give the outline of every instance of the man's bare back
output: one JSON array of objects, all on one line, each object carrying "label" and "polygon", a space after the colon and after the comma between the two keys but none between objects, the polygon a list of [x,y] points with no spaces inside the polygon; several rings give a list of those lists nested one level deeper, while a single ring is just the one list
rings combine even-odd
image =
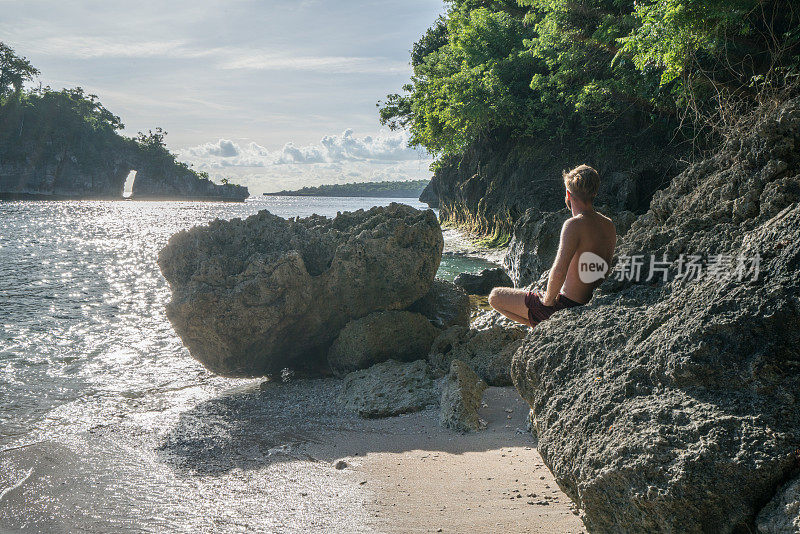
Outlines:
[{"label": "man's bare back", "polygon": [[[584,304],[590,300],[593,290],[601,284],[604,277],[590,283],[586,283],[580,278],[588,279],[587,274],[581,275],[580,268],[586,273],[588,268],[587,263],[589,256],[583,253],[590,252],[605,260],[606,273],[612,259],[616,242],[616,229],[611,219],[596,211],[581,213],[566,221],[562,230],[562,242],[560,247],[565,247],[564,239],[570,242],[567,246],[576,246],[569,262],[566,277],[560,292],[572,300],[579,303]],[[558,266],[558,256],[553,268]],[[564,254],[570,254],[568,249]]]}]

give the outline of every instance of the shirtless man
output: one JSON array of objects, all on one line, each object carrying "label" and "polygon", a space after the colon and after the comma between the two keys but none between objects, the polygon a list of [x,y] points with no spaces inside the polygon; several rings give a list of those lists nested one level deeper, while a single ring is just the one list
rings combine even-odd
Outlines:
[{"label": "shirtless man", "polygon": [[533,327],[559,310],[585,304],[590,300],[594,289],[600,285],[608,273],[616,242],[616,232],[614,224],[609,218],[594,210],[593,201],[599,188],[599,176],[596,170],[586,165],[581,165],[563,175],[566,192],[565,201],[573,216],[563,223],[558,252],[549,273],[547,289],[543,296],[537,292],[503,287],[494,288],[488,298],[490,305],[500,313],[513,320]]}]

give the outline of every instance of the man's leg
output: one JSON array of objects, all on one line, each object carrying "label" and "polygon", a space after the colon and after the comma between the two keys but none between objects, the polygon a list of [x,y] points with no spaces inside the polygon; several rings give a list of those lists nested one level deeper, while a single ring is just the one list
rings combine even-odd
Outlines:
[{"label": "man's leg", "polygon": [[526,290],[504,287],[497,287],[492,290],[488,298],[489,304],[500,313],[510,319],[528,326],[532,326],[528,318],[528,309],[525,303]]}]

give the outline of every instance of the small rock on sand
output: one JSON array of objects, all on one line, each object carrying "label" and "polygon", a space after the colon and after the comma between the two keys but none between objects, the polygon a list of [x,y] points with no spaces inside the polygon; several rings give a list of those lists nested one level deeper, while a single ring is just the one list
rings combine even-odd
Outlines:
[{"label": "small rock on sand", "polygon": [[440,424],[444,427],[463,432],[479,430],[482,426],[478,413],[483,393],[487,386],[468,365],[459,360],[452,360],[449,374],[445,378],[442,387],[440,415]]},{"label": "small rock on sand", "polygon": [[338,470],[342,470],[350,466],[349,465],[345,460],[339,459],[341,460],[337,460],[334,464],[334,468]]},{"label": "small rock on sand", "polygon": [[345,406],[368,418],[384,417],[419,411],[436,402],[435,386],[427,363],[423,360],[406,363],[390,360],[374,365],[368,369],[353,372],[344,377],[344,388],[342,396]]}]

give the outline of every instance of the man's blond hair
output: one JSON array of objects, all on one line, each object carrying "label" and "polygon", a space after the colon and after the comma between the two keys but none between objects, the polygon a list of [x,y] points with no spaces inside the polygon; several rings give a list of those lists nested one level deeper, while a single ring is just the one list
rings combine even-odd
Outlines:
[{"label": "man's blond hair", "polygon": [[598,172],[593,168],[585,164],[582,164],[569,171],[563,171],[563,178],[565,186],[572,195],[585,202],[592,202],[598,192],[600,184],[600,178]]}]

